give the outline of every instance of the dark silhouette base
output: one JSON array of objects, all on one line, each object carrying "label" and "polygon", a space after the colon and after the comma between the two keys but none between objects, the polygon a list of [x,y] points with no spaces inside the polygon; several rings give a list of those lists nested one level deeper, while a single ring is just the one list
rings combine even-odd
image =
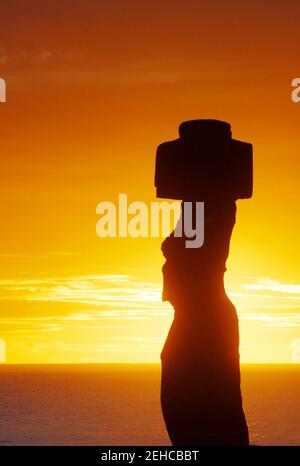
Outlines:
[{"label": "dark silhouette base", "polygon": [[197,445],[241,446],[249,444],[248,431],[242,405],[240,386],[239,347],[239,338],[238,321],[235,308],[227,296],[224,289],[223,278],[232,230],[235,223],[236,206],[233,200],[223,202],[211,200],[205,203],[205,236],[204,245],[197,249],[189,249],[185,247],[185,238],[176,238],[173,234],[162,243],[162,250],[167,262],[163,266],[164,287],[163,292],[163,300],[168,300],[174,306],[175,316],[162,352],[161,402],[164,419],[171,442],[174,446]]}]

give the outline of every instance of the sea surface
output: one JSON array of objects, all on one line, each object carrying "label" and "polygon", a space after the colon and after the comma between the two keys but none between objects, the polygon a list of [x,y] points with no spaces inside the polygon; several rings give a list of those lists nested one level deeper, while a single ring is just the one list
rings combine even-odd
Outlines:
[{"label": "sea surface", "polygon": [[[160,365],[52,365],[0,366],[0,445],[170,445],[161,414],[159,397],[160,383]],[[242,365],[242,385],[245,411],[249,427],[252,445],[300,445],[300,367],[296,365]]]}]

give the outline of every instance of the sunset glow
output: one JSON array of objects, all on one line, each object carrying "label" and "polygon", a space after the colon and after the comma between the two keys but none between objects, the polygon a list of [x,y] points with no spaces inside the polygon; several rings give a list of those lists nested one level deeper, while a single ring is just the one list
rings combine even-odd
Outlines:
[{"label": "sunset glow", "polygon": [[32,14],[33,0],[15,14],[15,7],[7,1],[3,6],[0,48],[0,76],[6,80],[6,102],[0,103],[1,141],[0,345],[6,342],[6,361],[12,363],[157,362],[173,315],[171,306],[161,301],[163,257],[160,248],[162,238],[99,238],[96,234],[96,205],[102,201],[116,202],[120,193],[127,193],[129,201],[139,200],[148,203],[155,200],[154,175],[155,148],[163,141],[176,138],[178,125],[183,120],[197,118],[217,118],[231,123],[234,137],[252,143],[254,148],[254,198],[237,202],[237,222],[233,233],[226,275],[226,289],[240,314],[241,362],[297,363],[300,359],[299,195],[300,104],[291,100],[292,80],[300,75],[299,52],[299,2],[293,1],[282,11],[277,4],[254,1],[246,10],[236,0],[220,4],[217,19],[213,5],[191,0],[183,2],[127,2],[127,9],[120,0],[109,2],[62,2],[54,11],[48,0]]}]

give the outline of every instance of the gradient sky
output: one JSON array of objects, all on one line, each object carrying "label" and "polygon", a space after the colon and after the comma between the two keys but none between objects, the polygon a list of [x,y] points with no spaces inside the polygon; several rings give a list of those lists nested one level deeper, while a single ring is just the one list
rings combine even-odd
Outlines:
[{"label": "gradient sky", "polygon": [[155,199],[153,180],[155,149],[160,142],[177,137],[177,125],[186,118],[217,118],[231,122],[234,137],[254,144],[254,198],[238,202],[237,223],[232,237],[230,257],[227,264],[226,287],[239,312],[241,335],[241,360],[245,362],[295,362],[300,360],[299,193],[300,105],[291,101],[291,80],[300,76],[300,3],[296,1],[206,2],[198,1],[45,1],[31,0],[20,3],[14,0],[1,5],[0,76],[7,81],[7,103],[0,103],[1,147],[0,337],[6,341],[7,362],[142,362],[157,361],[172,315],[171,307],[160,300],[162,285],[160,239],[101,239],[96,236],[96,205],[103,200],[117,201],[118,193],[128,193],[129,199],[149,202]]}]

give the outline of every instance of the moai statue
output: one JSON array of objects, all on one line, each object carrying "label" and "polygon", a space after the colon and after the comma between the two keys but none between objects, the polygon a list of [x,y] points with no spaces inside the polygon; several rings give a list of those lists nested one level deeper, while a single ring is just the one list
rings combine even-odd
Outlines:
[{"label": "moai statue", "polygon": [[162,369],[161,384],[161,403],[163,415],[172,445],[211,445],[249,445],[248,429],[243,410],[240,386],[239,333],[236,309],[225,292],[223,279],[229,250],[230,238],[235,222],[236,207],[235,200],[252,197],[252,145],[247,143],[232,139],[230,124],[216,120],[194,120],[182,123],[179,128],[179,139],[161,144],[157,150],[155,180],[158,197],[182,200],[182,212],[185,202],[190,202],[192,206],[198,202],[204,202],[204,244],[198,248],[187,248],[185,235],[178,236],[173,233],[162,242],[162,251],[166,259],[163,269],[163,300],[169,301],[174,308],[174,318],[161,354]]}]

